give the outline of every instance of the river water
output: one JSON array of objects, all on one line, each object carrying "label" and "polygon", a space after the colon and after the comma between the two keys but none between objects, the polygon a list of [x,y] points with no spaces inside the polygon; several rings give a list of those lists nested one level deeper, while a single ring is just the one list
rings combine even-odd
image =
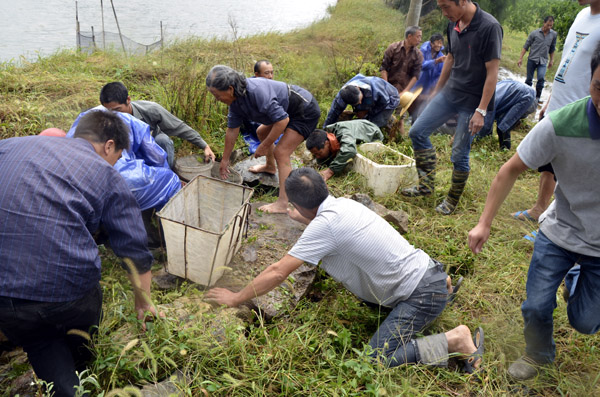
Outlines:
[{"label": "river water", "polygon": [[[227,38],[233,38],[232,24],[236,27],[238,37],[272,31],[284,32],[305,26],[326,16],[328,7],[335,4],[337,0],[279,0],[275,1],[225,0],[179,0],[175,1],[153,0],[113,0],[119,24],[124,35],[142,44],[150,44],[160,39],[160,22],[163,21],[163,31],[166,41],[193,36]],[[76,44],[76,12],[75,1],[57,0],[0,0],[0,62],[18,61],[21,56],[30,61],[42,56],[49,55],[62,48],[74,48]],[[103,0],[103,8],[100,0],[79,0],[77,4],[81,31],[90,31],[92,25],[97,33],[102,30],[102,10],[104,10],[105,31],[118,32],[110,0]]]}]

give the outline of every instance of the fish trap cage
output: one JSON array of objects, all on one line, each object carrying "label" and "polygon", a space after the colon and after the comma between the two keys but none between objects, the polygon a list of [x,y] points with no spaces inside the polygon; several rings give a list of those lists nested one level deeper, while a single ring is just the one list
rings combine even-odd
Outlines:
[{"label": "fish trap cage", "polygon": [[253,189],[243,186],[203,176],[197,176],[182,188],[165,206],[157,215],[162,225],[167,251],[167,272],[205,286],[213,286],[222,275],[226,267],[239,249],[248,225],[248,217],[251,209],[249,201],[253,193]]}]

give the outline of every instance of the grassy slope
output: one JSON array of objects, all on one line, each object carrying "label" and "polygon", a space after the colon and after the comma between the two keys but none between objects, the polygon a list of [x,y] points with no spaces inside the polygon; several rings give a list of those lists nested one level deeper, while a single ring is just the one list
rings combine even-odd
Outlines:
[{"label": "grassy slope", "polygon": [[[191,384],[185,391],[197,396],[202,388],[217,395],[364,395],[462,395],[467,394],[500,395],[522,394],[587,396],[600,393],[597,337],[578,334],[569,327],[564,303],[560,298],[555,316],[555,334],[557,338],[557,366],[523,388],[508,381],[506,366],[523,351],[522,324],[519,306],[525,296],[525,278],[533,245],[521,237],[535,227],[511,219],[508,213],[526,208],[536,199],[537,173],[528,171],[517,182],[493,225],[492,235],[483,253],[476,257],[467,249],[466,234],[477,223],[490,183],[499,167],[513,154],[497,152],[495,139],[487,139],[473,144],[471,180],[455,215],[442,218],[433,209],[448,189],[451,170],[448,137],[440,136],[432,138],[438,150],[438,188],[434,198],[409,200],[395,194],[377,200],[388,207],[407,211],[412,225],[407,240],[448,265],[449,273],[467,276],[456,304],[445,311],[427,332],[443,332],[463,322],[473,328],[482,325],[486,333],[485,371],[481,383],[453,371],[412,366],[388,370],[369,366],[360,351],[377,327],[378,316],[329,279],[323,279],[317,287],[325,296],[320,302],[305,301],[283,318],[248,329],[246,338],[240,337],[240,328],[230,327],[223,343],[217,343],[201,323],[183,330],[175,319],[158,322],[131,350],[122,351],[129,339],[116,330],[133,321],[130,287],[121,269],[108,254],[104,262],[105,315],[96,346],[98,357],[92,369],[104,390],[161,379],[177,366],[192,374]],[[384,46],[400,37],[404,17],[375,0],[341,0],[330,18],[289,34],[267,34],[227,43],[215,41],[186,41],[145,58],[123,58],[113,53],[87,56],[64,52],[22,68],[0,67],[0,134],[2,138],[36,133],[49,125],[67,129],[80,110],[96,105],[99,90],[106,81],[121,80],[130,88],[132,97],[158,100],[201,131],[214,148],[222,148],[225,108],[208,97],[202,83],[207,70],[216,63],[229,64],[249,73],[254,60],[265,57],[273,61],[278,79],[302,85],[315,94],[325,113],[338,86],[358,71],[375,74]],[[364,179],[353,173],[332,179],[331,189],[336,196],[367,191]],[[524,36],[506,31],[503,63],[514,68]],[[193,286],[185,285],[178,290],[154,295],[159,304],[167,303],[180,296],[200,294]],[[522,139],[528,128],[514,132],[515,144]],[[408,141],[397,145],[406,153],[412,152]],[[193,150],[181,143],[179,153]],[[209,311],[202,316],[215,318]]]}]

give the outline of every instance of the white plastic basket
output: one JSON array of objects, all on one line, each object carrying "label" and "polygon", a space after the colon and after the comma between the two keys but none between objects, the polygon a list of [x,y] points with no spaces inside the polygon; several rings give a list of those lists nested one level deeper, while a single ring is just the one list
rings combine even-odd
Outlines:
[{"label": "white plastic basket", "polygon": [[415,163],[413,159],[378,142],[373,142],[361,144],[359,148],[363,153],[378,152],[385,150],[390,150],[394,151],[406,159],[408,164],[402,165],[387,165],[379,164],[358,153],[353,162],[353,170],[366,177],[368,186],[373,189],[375,196],[382,196],[388,194],[395,193],[400,186],[407,187],[413,185],[418,181]]}]

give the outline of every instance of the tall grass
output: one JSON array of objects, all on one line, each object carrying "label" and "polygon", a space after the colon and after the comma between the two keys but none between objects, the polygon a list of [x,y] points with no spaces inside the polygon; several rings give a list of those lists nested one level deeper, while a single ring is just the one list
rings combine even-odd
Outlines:
[{"label": "tall grass", "polygon": [[[158,320],[144,333],[140,332],[133,308],[133,297],[128,279],[111,253],[103,253],[104,318],[92,345],[96,356],[90,374],[100,384],[91,394],[104,395],[132,392],[146,384],[170,378],[179,369],[184,375],[174,380],[183,395],[255,396],[260,395],[325,396],[506,395],[583,396],[600,395],[598,337],[578,334],[569,327],[564,303],[559,298],[554,320],[557,344],[557,364],[534,381],[519,385],[506,376],[506,366],[523,352],[522,322],[519,306],[525,296],[525,278],[533,245],[522,237],[536,226],[511,219],[508,213],[528,208],[535,200],[538,181],[537,172],[527,172],[517,182],[494,222],[490,239],[481,255],[473,256],[465,245],[468,231],[476,224],[491,182],[498,169],[515,152],[498,152],[496,140],[490,137],[474,143],[471,155],[472,173],[455,215],[444,217],[433,211],[448,190],[451,171],[449,137],[433,136],[438,155],[437,189],[432,198],[408,199],[396,194],[376,199],[388,208],[405,210],[410,215],[410,229],[405,238],[445,264],[451,276],[467,276],[454,306],[447,309],[426,333],[443,332],[463,322],[473,329],[481,324],[487,337],[483,371],[480,382],[453,369],[407,366],[389,369],[371,365],[366,361],[364,346],[385,315],[366,307],[331,279],[321,276],[312,295],[268,324],[259,318],[250,325],[241,322],[228,311],[215,311],[201,303],[202,290],[187,282],[172,291],[153,291],[153,300],[164,307],[185,296],[190,314],[184,317],[167,309],[167,318]],[[256,59],[269,58],[275,67],[275,78],[307,88],[316,96],[325,115],[336,92],[346,80],[357,72],[376,75],[383,51],[389,43],[402,38],[404,16],[374,0],[339,0],[330,17],[301,30],[286,34],[269,33],[247,38],[237,38],[234,42],[187,40],[144,58],[124,58],[116,53],[98,53],[88,56],[66,51],[19,68],[8,65],[0,66],[0,138],[33,134],[51,126],[67,129],[80,111],[98,104],[99,89],[107,82],[120,79],[128,86],[132,98],[156,100],[197,129],[217,153],[223,147],[226,107],[216,102],[203,86],[206,73],[215,63],[231,64],[249,75]],[[351,172],[330,179],[330,191],[337,196],[369,191],[363,177]],[[524,38],[506,30],[503,64],[513,68]],[[15,364],[16,370],[0,378],[0,395],[11,395],[10,382],[27,368]],[[515,147],[531,126],[530,122],[513,133]],[[178,153],[198,152],[197,148],[178,141]],[[410,142],[402,141],[394,146],[402,152],[412,154]]]}]

